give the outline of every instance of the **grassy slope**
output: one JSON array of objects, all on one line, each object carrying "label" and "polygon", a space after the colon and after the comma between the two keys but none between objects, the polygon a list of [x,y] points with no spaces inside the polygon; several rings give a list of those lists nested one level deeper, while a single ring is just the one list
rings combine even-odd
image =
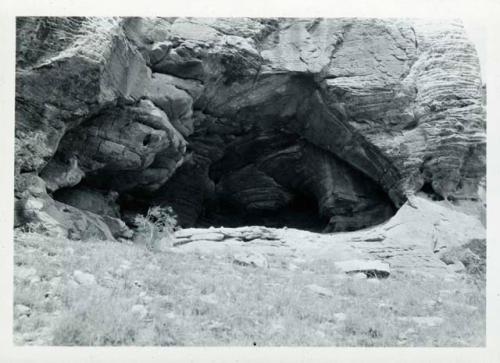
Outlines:
[{"label": "grassy slope", "polygon": [[[175,248],[165,252],[151,252],[142,246],[105,242],[77,242],[19,233],[15,243],[15,304],[27,305],[31,310],[28,316],[17,317],[14,322],[14,340],[19,344],[92,345],[243,345],[412,346],[476,346],[485,344],[485,291],[482,283],[464,276],[456,278],[397,273],[385,280],[357,279],[340,274],[324,259],[292,271],[283,260],[283,267],[258,268],[235,265],[230,253],[203,255],[199,253],[177,253]],[[77,284],[72,277],[75,270],[90,272],[96,277],[96,284],[88,286]],[[435,327],[418,324],[405,318],[416,316],[437,316],[445,320]],[[333,290],[333,297],[319,295],[306,287],[312,283]]]}]

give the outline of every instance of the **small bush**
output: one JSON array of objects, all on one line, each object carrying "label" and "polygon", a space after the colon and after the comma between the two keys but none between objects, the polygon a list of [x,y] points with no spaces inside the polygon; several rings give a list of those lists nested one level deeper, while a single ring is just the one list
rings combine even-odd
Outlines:
[{"label": "small bush", "polygon": [[48,235],[48,230],[42,223],[38,222],[29,222],[19,228],[21,232],[39,234],[44,235]]},{"label": "small bush", "polygon": [[165,245],[172,246],[174,239],[173,235],[174,229],[177,223],[176,215],[171,207],[164,207],[154,206],[149,209],[146,215],[137,215],[134,220],[136,227],[135,241],[143,244],[149,249],[155,251],[162,250]]}]

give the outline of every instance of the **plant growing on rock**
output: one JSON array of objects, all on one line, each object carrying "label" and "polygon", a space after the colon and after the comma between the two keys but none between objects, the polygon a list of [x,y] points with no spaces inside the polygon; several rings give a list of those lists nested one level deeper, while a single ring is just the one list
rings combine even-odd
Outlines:
[{"label": "plant growing on rock", "polygon": [[138,214],[134,219],[134,223],[136,227],[135,237],[134,238],[135,242],[144,244],[149,249],[155,251],[160,251],[166,247],[172,247],[174,240],[173,232],[177,223],[177,219],[175,213],[172,208],[168,206],[166,207],[155,206],[148,209],[147,215]]},{"label": "plant growing on rock", "polygon": [[29,233],[46,235],[50,234],[46,226],[39,222],[30,222],[23,225],[20,229],[20,231],[27,233]]}]

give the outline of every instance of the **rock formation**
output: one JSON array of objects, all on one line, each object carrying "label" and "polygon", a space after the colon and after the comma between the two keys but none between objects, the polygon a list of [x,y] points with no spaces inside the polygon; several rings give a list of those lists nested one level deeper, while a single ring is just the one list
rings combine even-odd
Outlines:
[{"label": "rock formation", "polygon": [[93,230],[98,238],[109,239],[131,235],[120,218],[154,204],[172,205],[183,226],[261,224],[278,227],[288,225],[315,230],[338,231],[359,229],[385,221],[411,196],[419,191],[447,200],[477,200],[485,182],[485,118],[478,58],[460,23],[412,20],[344,19],[41,18],[17,18],[16,117],[16,225],[37,222],[76,239]]}]

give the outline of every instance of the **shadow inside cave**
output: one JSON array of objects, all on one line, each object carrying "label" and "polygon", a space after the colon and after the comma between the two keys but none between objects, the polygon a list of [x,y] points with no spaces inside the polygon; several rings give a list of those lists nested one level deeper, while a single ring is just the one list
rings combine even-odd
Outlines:
[{"label": "shadow inside cave", "polygon": [[228,203],[223,202],[217,205],[212,205],[207,207],[196,223],[194,227],[206,228],[213,226],[236,227],[256,225],[274,228],[292,228],[317,232],[323,232],[327,226],[329,221],[328,218],[322,217],[319,212],[316,200],[309,196],[298,192],[293,194],[289,203],[285,206],[276,210],[244,210]]}]

